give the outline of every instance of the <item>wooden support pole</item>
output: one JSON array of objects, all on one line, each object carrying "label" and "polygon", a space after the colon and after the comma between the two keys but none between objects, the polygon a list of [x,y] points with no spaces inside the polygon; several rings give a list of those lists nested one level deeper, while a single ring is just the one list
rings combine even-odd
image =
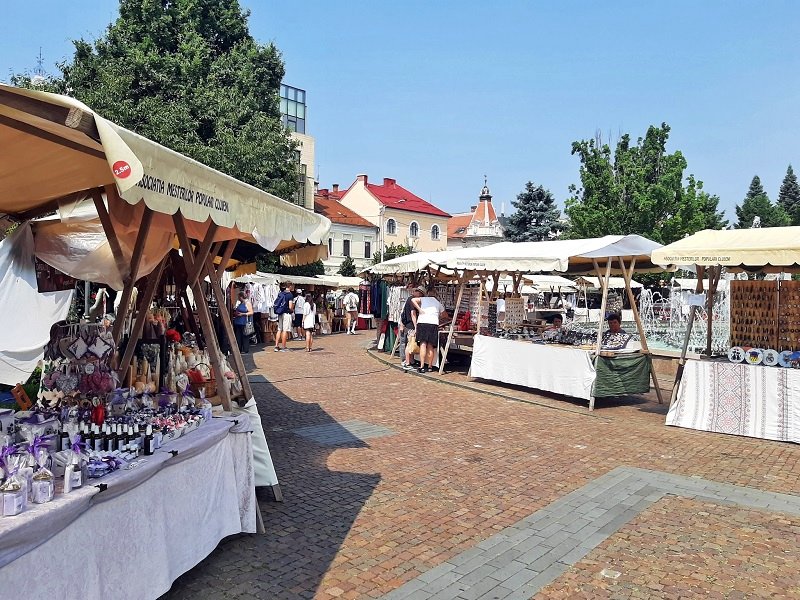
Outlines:
[{"label": "wooden support pole", "polygon": [[618,257],[619,264],[622,271],[625,283],[626,292],[638,331],[642,348],[642,352],[646,354],[650,367],[651,376],[659,404],[663,404],[663,398],[656,374],[653,368],[652,357],[647,342],[645,333],[636,302],[631,286],[632,276],[635,268],[636,260],[635,255],[631,260],[630,269],[626,268],[622,257]]},{"label": "wooden support pole", "polygon": [[[602,289],[602,296],[596,344],[595,370],[599,361],[602,344],[602,332],[607,303],[608,287],[611,269],[611,257],[607,257],[605,276],[603,277],[596,259],[593,259],[593,263],[598,275]],[[589,401],[589,410],[593,412],[595,399],[593,394]]]},{"label": "wooden support pole", "polygon": [[123,280],[124,285],[120,305],[112,329],[112,336],[116,346],[121,339],[124,322],[129,312],[131,299],[134,286],[139,277],[140,268],[144,252],[144,248],[149,231],[153,216],[153,211],[147,207],[145,207],[133,252],[130,265],[130,269],[128,277]]},{"label": "wooden support pole", "polygon": [[239,240],[234,239],[230,239],[227,243],[224,254],[222,256],[219,264],[216,270],[217,278],[220,279],[223,273],[227,267],[238,241]]},{"label": "wooden support pole", "polygon": [[[685,334],[678,366],[670,398],[670,406],[676,400],[680,382],[682,378],[686,360],[686,356],[693,326],[698,306],[692,304],[690,311],[687,325],[687,329]],[[698,266],[697,271],[698,280],[695,290],[695,294],[699,294],[703,292],[704,288],[705,267]]]},{"label": "wooden support pole", "polygon": [[228,338],[234,365],[240,380],[245,397],[245,403],[249,401],[254,395],[249,381],[244,363],[236,341],[234,331],[229,312],[226,308],[224,291],[221,286],[219,279],[215,276],[215,272],[212,255],[208,255],[204,261],[205,273],[211,281],[211,288],[220,309],[220,320],[225,334]]},{"label": "wooden support pole", "polygon": [[440,360],[439,374],[443,373],[446,361],[454,332],[456,322],[459,308],[463,297],[463,294],[466,283],[466,279],[462,277],[459,282],[459,290],[457,296],[454,312],[450,325],[447,339],[443,354]]},{"label": "wooden support pole", "polygon": [[[102,195],[100,189],[94,189],[91,194],[102,226],[105,233],[120,276],[121,281],[125,281],[129,273],[129,267],[123,253],[109,214],[103,201]],[[107,198],[111,198],[111,189],[116,196],[116,187],[114,185],[105,187]]]},{"label": "wooden support pole", "polygon": [[129,367],[135,351],[137,342],[141,337],[146,316],[151,304],[162,275],[168,257],[167,255],[150,275],[140,304],[140,308],[131,330],[125,352],[118,366],[117,373],[120,381],[124,381],[126,373]]},{"label": "wooden support pole", "polygon": [[[197,308],[198,316],[208,352],[217,383],[217,389],[225,411],[231,411],[230,393],[226,382],[222,355],[207,303],[201,286],[198,280],[199,270],[191,287]],[[207,231],[205,242],[200,246],[206,246],[206,255],[192,253],[192,245],[187,235],[182,215],[178,212],[173,215],[173,220],[179,240],[187,273],[194,272],[196,266],[203,267],[212,243],[205,244],[206,240],[213,239],[213,232],[210,236]]]},{"label": "wooden support pole", "polygon": [[[192,268],[187,267],[187,285],[192,288],[198,279],[205,266],[205,257],[209,255],[218,227],[212,220],[209,225],[205,236],[200,246],[197,250],[194,256],[194,263]],[[213,269],[209,275],[211,278],[216,274]],[[188,250],[184,248],[184,256]]]},{"label": "wooden support pole", "polygon": [[707,301],[707,331],[706,356],[711,357],[712,353],[713,323],[713,306],[714,298],[721,275],[722,267],[718,265],[709,268],[709,291]]}]

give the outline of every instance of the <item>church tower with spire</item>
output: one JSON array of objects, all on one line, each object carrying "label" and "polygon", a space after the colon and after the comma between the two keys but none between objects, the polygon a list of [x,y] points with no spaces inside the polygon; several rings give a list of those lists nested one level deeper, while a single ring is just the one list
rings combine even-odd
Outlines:
[{"label": "church tower with spire", "polygon": [[495,243],[504,240],[504,229],[501,222],[496,213],[492,201],[492,197],[486,176],[484,176],[484,185],[480,193],[477,205],[471,205],[470,212],[453,215],[448,222],[448,248],[479,247]]}]

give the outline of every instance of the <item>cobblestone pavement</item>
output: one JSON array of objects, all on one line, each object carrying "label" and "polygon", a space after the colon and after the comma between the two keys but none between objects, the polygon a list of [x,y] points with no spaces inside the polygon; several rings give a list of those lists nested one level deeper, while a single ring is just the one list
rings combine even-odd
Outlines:
[{"label": "cobblestone pavement", "polygon": [[[205,561],[179,579],[164,599],[193,598],[437,598],[706,598],[799,597],[800,527],[795,495],[800,495],[800,446],[665,427],[664,409],[649,398],[600,403],[593,413],[572,401],[468,381],[463,375],[425,376],[405,373],[370,356],[365,350],[370,334],[336,335],[317,339],[315,353],[305,353],[298,341],[289,353],[254,352],[251,375],[285,502],[260,501],[268,534],[235,536],[224,541]],[[641,486],[606,486],[622,475]],[[593,523],[599,527],[593,535],[581,530]],[[457,577],[447,574],[448,564],[458,566]]]}]

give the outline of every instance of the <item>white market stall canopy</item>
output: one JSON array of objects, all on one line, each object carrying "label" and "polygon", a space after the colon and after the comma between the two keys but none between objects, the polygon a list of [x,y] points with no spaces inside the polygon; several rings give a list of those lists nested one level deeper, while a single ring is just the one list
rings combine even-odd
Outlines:
[{"label": "white market stall canopy", "polygon": [[[595,261],[602,262],[610,258],[622,258],[627,266],[635,258],[637,271],[661,271],[665,269],[651,263],[650,254],[662,245],[638,235],[614,236],[576,240],[557,240],[537,242],[503,242],[485,247],[464,249],[451,252],[437,262],[450,269],[470,272],[531,273],[541,272],[586,273],[595,271]],[[618,265],[612,265],[612,271],[618,271]]]},{"label": "white market stall canopy", "polygon": [[356,277],[330,276],[325,275],[315,276],[285,275],[261,272],[257,272],[254,274],[248,274],[232,279],[237,283],[262,283],[271,284],[290,283],[296,286],[307,286],[312,285],[336,288],[351,287],[356,287],[362,282],[361,278]]},{"label": "white market stall canopy", "polygon": [[441,265],[458,251],[438,251],[434,252],[416,252],[388,260],[375,265],[365,271],[380,275],[389,275],[393,274],[397,275],[415,273],[423,270],[431,266]]},{"label": "white market stall canopy", "polygon": [[[584,285],[591,289],[601,289],[599,277],[594,276],[581,276],[575,282],[580,285]],[[609,277],[609,289],[625,289],[625,281],[623,277]],[[644,287],[641,283],[631,279],[630,286],[635,289]]]},{"label": "white market stall canopy", "polygon": [[722,266],[730,270],[766,270],[770,271],[797,270],[800,266],[800,227],[775,227],[769,228],[719,230],[704,230],[653,251],[652,258],[654,263],[664,265],[675,265]]},{"label": "white market stall canopy", "polygon": [[[0,146],[3,150],[3,160],[0,164],[0,213],[20,219],[51,212],[66,202],[88,196],[97,200],[98,190],[106,190],[108,211],[119,236],[135,237],[145,206],[154,212],[151,229],[175,232],[172,216],[178,212],[182,215],[190,238],[203,239],[206,231],[214,224],[213,241],[240,239],[256,242],[267,249],[281,252],[311,244],[320,245],[331,225],[326,218],[235,179],[156,143],[102,118],[85,105],[70,97],[0,85]],[[315,248],[311,255],[320,257]]]}]

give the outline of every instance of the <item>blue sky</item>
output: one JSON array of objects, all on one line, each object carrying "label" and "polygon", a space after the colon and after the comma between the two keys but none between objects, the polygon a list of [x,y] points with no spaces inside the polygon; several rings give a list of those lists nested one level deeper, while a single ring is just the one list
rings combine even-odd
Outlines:
[{"label": "blue sky", "polygon": [[[244,0],[251,13],[251,33],[262,43],[273,41],[282,52],[287,66],[285,82],[307,90],[308,132],[317,139],[317,169],[322,187],[350,184],[358,173],[367,173],[373,182],[389,177],[449,212],[465,211],[476,199],[486,173],[498,209],[504,201],[506,209],[528,180],[545,185],[563,204],[570,184],[579,182],[577,159],[570,154],[572,141],[593,137],[597,131],[614,140],[623,132],[639,138],[650,124],[668,123],[672,128],[669,149],[683,151],[691,172],[704,181],[706,190],[719,195],[730,218],[756,173],[774,201],[789,162],[800,170],[800,35],[800,1],[782,1],[558,2],[307,1],[302,3]],[[115,15],[117,2],[105,0],[41,0],[4,6],[3,43],[0,53],[0,80],[10,72],[34,69],[40,45],[48,72],[57,73],[53,63],[71,55],[70,38],[96,38]]]}]

